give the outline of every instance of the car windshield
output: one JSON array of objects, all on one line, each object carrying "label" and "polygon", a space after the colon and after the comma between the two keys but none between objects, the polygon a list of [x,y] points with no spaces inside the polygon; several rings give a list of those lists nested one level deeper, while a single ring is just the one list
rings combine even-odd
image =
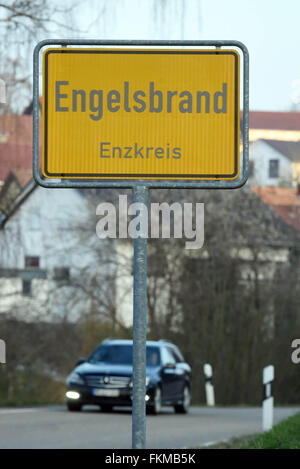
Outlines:
[{"label": "car windshield", "polygon": [[[133,349],[132,345],[110,344],[112,345],[101,345],[90,357],[88,361],[91,363],[100,363],[113,364],[128,365],[132,365],[133,359]],[[146,346],[146,366],[158,366],[160,362],[159,350],[158,347],[150,346]]]}]

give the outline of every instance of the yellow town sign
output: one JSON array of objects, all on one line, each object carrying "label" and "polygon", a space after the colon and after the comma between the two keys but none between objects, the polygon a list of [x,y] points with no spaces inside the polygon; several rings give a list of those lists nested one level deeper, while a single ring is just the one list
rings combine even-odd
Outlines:
[{"label": "yellow town sign", "polygon": [[239,174],[239,53],[235,50],[193,50],[165,49],[161,50],[62,48],[49,48],[44,53],[43,116],[43,147],[42,170],[46,178],[115,179],[184,179],[189,180],[236,179]]}]

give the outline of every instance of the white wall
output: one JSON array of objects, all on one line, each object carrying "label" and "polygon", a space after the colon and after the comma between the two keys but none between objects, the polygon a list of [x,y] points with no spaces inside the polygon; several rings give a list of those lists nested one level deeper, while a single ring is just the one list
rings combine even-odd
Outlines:
[{"label": "white wall", "polygon": [[[45,189],[37,186],[6,223],[5,229],[0,231],[0,265],[9,268],[25,268],[25,256],[40,256],[40,269],[50,269],[82,263],[83,259],[78,254],[78,240],[74,229],[84,211],[85,202],[80,192],[72,189]],[[85,263],[89,259],[84,259]]]},{"label": "white wall", "polygon": [[[292,187],[292,165],[290,160],[264,141],[262,140],[258,140],[250,144],[249,153],[250,161],[254,161],[254,176],[249,178],[249,182],[251,185],[264,186],[281,186]],[[279,159],[279,178],[269,178],[269,161],[273,159]]]},{"label": "white wall", "polygon": [[[25,256],[39,256],[39,268],[46,271],[47,279],[32,279],[32,297],[27,297],[22,294],[23,279],[17,278],[0,277],[0,312],[18,311],[18,315],[24,315],[30,320],[40,314],[40,318],[50,313],[51,319],[66,317],[74,320],[91,309],[89,291],[81,294],[78,288],[77,294],[72,302],[72,291],[69,287],[58,288],[53,278],[54,269],[64,267],[69,268],[70,276],[79,275],[84,272],[85,287],[92,289],[92,276],[98,277],[98,282],[101,286],[101,279],[110,277],[110,282],[113,275],[111,271],[113,263],[99,262],[99,250],[105,251],[105,256],[114,257],[114,246],[111,242],[108,247],[105,241],[97,238],[93,222],[86,225],[86,232],[82,233],[78,227],[85,228],[85,218],[89,213],[88,203],[80,191],[73,189],[44,189],[38,185],[28,196],[9,219],[0,231],[0,269],[25,269]],[[65,297],[73,305],[67,309]],[[110,291],[110,298],[114,297],[114,286]],[[97,285],[92,293],[97,296],[98,290]],[[98,251],[98,256],[94,255],[96,247]]]},{"label": "white wall", "polygon": [[129,242],[118,240],[117,245],[117,257],[116,288],[116,308],[117,320],[120,320],[128,327],[132,326],[133,322],[133,277],[132,273],[133,265],[133,242],[129,240]]}]

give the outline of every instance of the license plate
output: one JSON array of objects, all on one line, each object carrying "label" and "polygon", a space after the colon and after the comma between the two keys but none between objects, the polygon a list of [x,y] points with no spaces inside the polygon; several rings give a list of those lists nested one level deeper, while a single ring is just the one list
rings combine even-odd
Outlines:
[{"label": "license plate", "polygon": [[117,397],[120,395],[120,391],[117,389],[93,389],[92,393],[94,396],[105,397]]}]

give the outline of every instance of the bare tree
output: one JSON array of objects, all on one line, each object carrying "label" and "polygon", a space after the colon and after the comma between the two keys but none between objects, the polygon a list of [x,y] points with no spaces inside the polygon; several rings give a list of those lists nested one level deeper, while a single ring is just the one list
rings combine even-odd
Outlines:
[{"label": "bare tree", "polygon": [[0,52],[1,56],[0,65],[0,77],[6,82],[7,96],[7,100],[5,105],[1,107],[1,114],[12,112],[21,112],[30,99],[32,75],[31,69],[28,65],[32,52],[33,45],[41,32],[46,36],[52,28],[59,28],[65,31],[74,32],[79,30],[67,21],[65,21],[66,16],[77,6],[77,2],[71,2],[69,6],[48,0],[6,0],[0,2]]},{"label": "bare tree", "polygon": [[[259,403],[261,398],[261,369],[270,362],[275,364],[277,372],[276,398],[278,402],[296,402],[295,397],[299,389],[296,368],[290,361],[290,345],[295,331],[299,330],[298,306],[300,297],[299,284],[299,255],[300,235],[287,225],[271,208],[264,205],[249,189],[245,188],[239,191],[226,192],[218,191],[206,193],[199,191],[191,193],[178,192],[175,199],[185,201],[205,201],[205,245],[199,252],[189,253],[185,250],[182,240],[150,241],[148,293],[149,321],[149,337],[156,339],[163,337],[173,340],[180,345],[194,369],[193,396],[196,402],[204,401],[204,390],[202,372],[204,362],[212,363],[214,370],[217,401],[224,404]],[[166,193],[153,195],[169,201],[172,195]]]}]

